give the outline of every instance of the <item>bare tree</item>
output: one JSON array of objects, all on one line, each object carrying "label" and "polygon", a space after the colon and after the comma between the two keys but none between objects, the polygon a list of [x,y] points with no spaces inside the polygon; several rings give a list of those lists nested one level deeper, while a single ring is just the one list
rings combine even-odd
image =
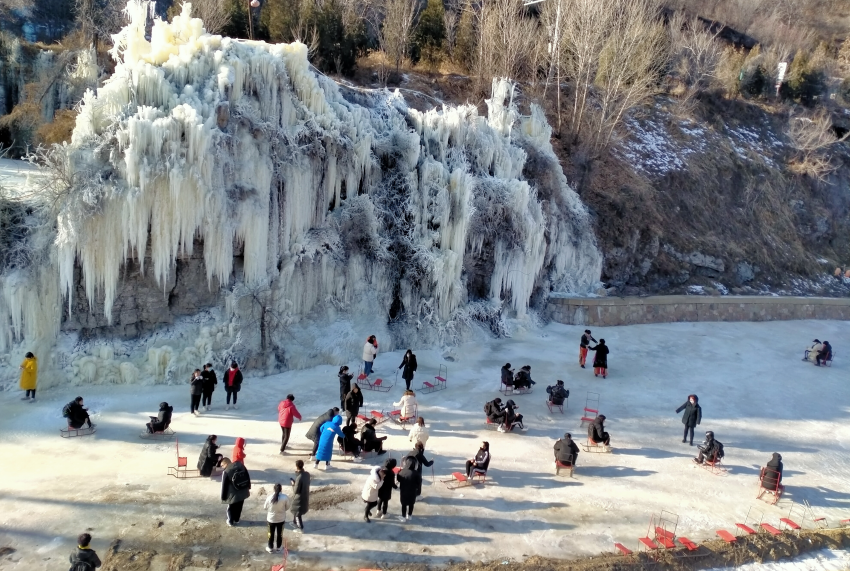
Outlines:
[{"label": "bare tree", "polygon": [[444,10],[445,44],[446,52],[450,59],[454,60],[454,51],[457,38],[457,32],[462,8],[460,0],[448,0]]},{"label": "bare tree", "polygon": [[212,34],[218,34],[230,23],[231,15],[225,0],[191,0],[192,12],[192,16],[199,18],[204,22],[204,27],[206,31]]},{"label": "bare tree", "polygon": [[[389,62],[394,66],[397,74],[402,62],[407,58],[411,35],[414,28],[417,16],[417,3],[411,0],[377,0],[374,12],[375,21],[374,26],[377,31],[377,37],[380,48]],[[384,82],[387,75],[384,70]]]},{"label": "bare tree", "polygon": [[838,138],[832,130],[832,120],[827,110],[821,110],[812,115],[790,116],[786,133],[796,151],[789,161],[789,167],[792,172],[803,175],[807,175],[821,180],[837,168],[833,161],[829,151],[833,146],[846,140],[850,137],[850,133]]},{"label": "bare tree", "polygon": [[493,77],[506,77],[520,81],[533,77],[539,56],[537,48],[539,35],[537,21],[527,16],[522,0],[488,0],[476,4],[469,2],[466,9],[473,10],[477,21],[478,39],[478,56],[476,62],[476,69],[479,81],[488,86]]},{"label": "bare tree", "polygon": [[724,50],[717,38],[724,27],[718,26],[715,33],[710,32],[699,18],[688,18],[681,12],[677,12],[668,22],[671,43],[672,59],[672,71],[676,76],[682,91],[678,101],[679,112],[690,111],[695,94],[708,88],[715,77]]}]

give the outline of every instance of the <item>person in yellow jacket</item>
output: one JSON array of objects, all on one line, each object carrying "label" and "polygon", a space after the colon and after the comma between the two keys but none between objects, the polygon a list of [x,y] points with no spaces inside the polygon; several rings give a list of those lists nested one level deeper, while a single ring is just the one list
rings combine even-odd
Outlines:
[{"label": "person in yellow jacket", "polygon": [[35,401],[37,382],[37,374],[38,366],[36,357],[29,351],[20,367],[21,371],[20,388],[26,391],[26,396],[21,399],[31,402]]}]

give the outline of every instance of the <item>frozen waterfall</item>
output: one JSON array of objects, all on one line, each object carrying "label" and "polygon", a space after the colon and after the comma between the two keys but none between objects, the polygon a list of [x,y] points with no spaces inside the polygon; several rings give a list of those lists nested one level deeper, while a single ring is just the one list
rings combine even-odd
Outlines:
[{"label": "frozen waterfall", "polygon": [[[85,93],[71,143],[63,149],[68,171],[75,173],[55,225],[54,249],[45,267],[29,269],[37,289],[12,293],[20,277],[2,276],[0,303],[0,351],[20,344],[28,318],[51,322],[27,304],[50,307],[58,324],[62,300],[72,314],[76,281],[81,281],[88,306],[114,324],[123,318],[113,311],[123,270],[132,261],[164,288],[180,258],[201,253],[207,279],[196,287],[216,291],[221,301],[219,323],[204,333],[211,341],[193,347],[199,360],[232,346],[277,353],[277,365],[294,366],[351,360],[368,333],[383,333],[382,347],[438,343],[466,322],[497,319],[505,309],[522,317],[532,301],[552,291],[590,292],[598,282],[602,261],[585,207],[568,184],[549,142],[551,131],[541,110],[533,105],[530,116],[521,116],[512,102],[514,86],[507,80],[494,81],[486,119],[470,104],[421,112],[408,108],[399,93],[347,89],[310,69],[305,45],[242,41],[206,33],[201,20],[191,17],[189,3],[171,23],[156,19],[150,28],[150,3],[131,0],[126,9],[130,22],[114,39],[115,73],[95,92]],[[170,356],[149,350],[146,358],[158,375]],[[28,330],[55,335],[56,328],[42,324]]]}]

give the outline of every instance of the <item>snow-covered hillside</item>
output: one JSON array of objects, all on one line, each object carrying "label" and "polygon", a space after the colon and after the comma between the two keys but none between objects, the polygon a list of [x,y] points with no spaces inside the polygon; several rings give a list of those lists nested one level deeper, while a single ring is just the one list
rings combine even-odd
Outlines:
[{"label": "snow-covered hillside", "polygon": [[[597,284],[602,264],[585,207],[569,186],[550,145],[550,129],[540,109],[522,117],[512,103],[513,85],[495,80],[486,119],[470,104],[422,112],[407,107],[400,94],[350,90],[311,70],[302,43],[272,45],[207,35],[200,20],[190,17],[190,4],[170,23],[156,19],[150,28],[151,3],[130,1],[130,24],[115,37],[116,73],[97,92],[87,92],[82,103],[71,143],[60,152],[65,185],[55,222],[32,237],[32,247],[42,249],[44,262],[25,268],[8,269],[0,279],[0,353],[37,347],[46,357],[60,326],[63,303],[68,321],[87,321],[89,333],[134,319],[130,311],[114,311],[122,297],[135,295],[132,288],[119,294],[131,265],[165,290],[179,260],[200,257],[203,277],[190,286],[215,292],[216,317],[206,333],[214,342],[201,345],[175,370],[169,363],[184,347],[172,346],[166,356],[138,354],[128,359],[155,361],[153,375],[160,370],[181,372],[191,360],[211,358],[223,351],[236,356],[265,355],[269,359],[256,365],[269,369],[340,360],[357,350],[368,333],[383,332],[383,347],[457,339],[476,320],[498,324],[504,308],[523,316],[537,291],[590,292]],[[362,320],[369,330],[348,327],[350,334],[335,336],[329,334],[342,320]],[[99,361],[86,377],[98,378]]]}]

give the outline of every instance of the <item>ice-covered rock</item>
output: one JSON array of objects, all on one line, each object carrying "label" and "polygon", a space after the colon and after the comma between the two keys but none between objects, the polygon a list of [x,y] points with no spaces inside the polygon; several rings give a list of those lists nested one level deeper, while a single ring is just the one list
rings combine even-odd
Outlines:
[{"label": "ice-covered rock", "polygon": [[[280,353],[288,366],[339,360],[363,343],[361,337],[393,324],[385,333],[386,344],[434,341],[434,332],[463,320],[488,319],[506,307],[522,316],[537,290],[591,293],[597,286],[602,264],[587,212],[567,181],[549,143],[550,129],[540,108],[522,117],[513,103],[513,84],[507,80],[494,81],[486,119],[470,104],[423,112],[409,109],[399,93],[346,89],[309,68],[306,45],[244,41],[208,34],[187,3],[171,23],[153,18],[150,3],[131,0],[126,8],[130,23],[114,37],[115,73],[98,90],[85,93],[71,141],[63,150],[71,183],[57,220],[53,261],[37,275],[56,284],[45,299],[47,307],[57,315],[59,294],[71,309],[76,272],[81,272],[88,306],[99,305],[110,322],[123,265],[133,258],[163,286],[173,273],[176,259],[202,246],[207,283],[198,287],[222,287],[224,314],[231,327],[227,338]],[[161,377],[179,360],[181,373],[192,359],[204,359],[224,335],[220,330],[204,346],[150,347],[146,358],[149,371]],[[21,339],[34,302],[9,293],[9,277],[4,275],[0,319],[0,343]],[[342,317],[370,327],[333,338],[327,334]],[[135,373],[112,358],[111,377],[128,382]],[[85,378],[98,372],[86,360],[76,367]],[[297,323],[302,324],[297,336],[282,335]]]}]

